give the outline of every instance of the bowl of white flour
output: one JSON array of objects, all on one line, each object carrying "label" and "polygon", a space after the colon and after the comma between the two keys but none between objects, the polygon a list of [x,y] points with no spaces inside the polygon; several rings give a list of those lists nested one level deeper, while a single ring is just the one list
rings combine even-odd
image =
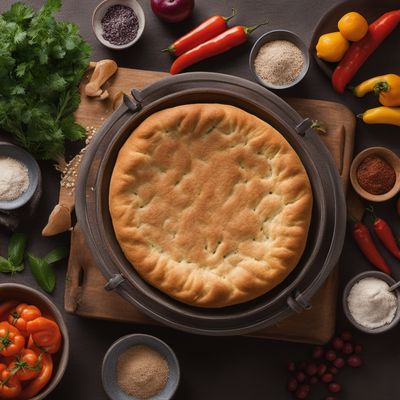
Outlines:
[{"label": "bowl of white flour", "polygon": [[366,271],[356,276],[348,282],[343,293],[343,305],[345,313],[350,322],[358,329],[367,333],[380,333],[388,330],[394,327],[400,321],[400,293],[399,288],[389,292],[389,288],[397,282],[388,275],[382,272],[376,271]]},{"label": "bowl of white flour", "polygon": [[40,169],[35,159],[27,152],[21,148],[10,143],[0,142],[0,210],[13,210],[18,209],[25,205],[31,199],[38,187],[40,176]]},{"label": "bowl of white flour", "polygon": [[310,61],[308,48],[300,37],[291,31],[285,30],[273,30],[262,35],[255,43],[251,51],[249,59],[249,65],[256,81],[262,85],[270,89],[287,89],[299,83],[305,76],[309,68]]}]

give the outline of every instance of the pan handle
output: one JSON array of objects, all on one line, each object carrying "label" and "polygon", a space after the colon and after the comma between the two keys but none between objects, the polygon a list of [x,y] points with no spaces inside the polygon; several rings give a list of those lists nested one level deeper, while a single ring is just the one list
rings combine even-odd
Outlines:
[{"label": "pan handle", "polygon": [[287,302],[288,306],[294,311],[298,313],[311,309],[312,307],[308,300],[298,291],[297,292],[295,291],[292,296],[288,297]]}]

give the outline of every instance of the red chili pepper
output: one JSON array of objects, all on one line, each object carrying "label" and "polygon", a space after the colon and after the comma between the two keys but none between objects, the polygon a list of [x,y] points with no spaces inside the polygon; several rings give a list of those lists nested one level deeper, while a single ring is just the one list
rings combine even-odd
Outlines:
[{"label": "red chili pepper", "polygon": [[367,34],[360,40],[353,43],[341,61],[336,68],[332,76],[332,84],[334,89],[339,93],[343,93],[347,85],[368,58],[391,32],[395,29],[400,22],[400,8],[384,14],[370,25]]},{"label": "red chili pepper", "polygon": [[377,217],[373,214],[371,209],[368,209],[372,214],[374,220],[373,225],[374,230],[376,234],[381,241],[388,250],[396,257],[400,260],[400,250],[397,243],[392,231],[389,225],[386,221],[381,218]]},{"label": "red chili pepper", "polygon": [[162,51],[168,51],[174,55],[179,56],[195,47],[200,44],[205,42],[224,32],[227,28],[227,22],[235,16],[237,12],[233,7],[232,13],[229,17],[219,16],[213,16],[209,18],[194,29],[185,35],[178,39],[172,44],[167,48]]},{"label": "red chili pepper", "polygon": [[361,251],[372,264],[379,269],[388,274],[391,275],[391,270],[379,252],[366,225],[360,223],[356,223],[353,228],[353,236]]},{"label": "red chili pepper", "polygon": [[207,41],[195,47],[182,55],[175,60],[171,67],[170,72],[173,75],[179,73],[190,66],[202,60],[225,52],[236,46],[237,46],[247,41],[248,36],[261,25],[265,25],[266,23],[265,23],[250,27],[244,26],[236,26],[229,29],[210,40]]}]

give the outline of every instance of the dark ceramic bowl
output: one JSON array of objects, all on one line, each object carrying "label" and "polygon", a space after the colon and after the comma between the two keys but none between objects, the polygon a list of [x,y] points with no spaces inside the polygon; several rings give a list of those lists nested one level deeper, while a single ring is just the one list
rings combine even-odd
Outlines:
[{"label": "dark ceramic bowl", "polygon": [[0,210],[14,210],[19,208],[26,204],[33,196],[38,187],[40,179],[41,172],[39,167],[36,161],[31,154],[21,148],[10,143],[2,142],[0,144],[0,157],[9,157],[17,160],[26,166],[28,170],[29,181],[29,185],[26,191],[20,196],[14,200],[0,200]]},{"label": "dark ceramic bowl", "polygon": [[367,271],[357,275],[348,282],[344,290],[343,295],[343,306],[345,314],[351,323],[358,329],[364,332],[372,334],[376,334],[384,332],[389,330],[393,328],[399,322],[400,318],[400,289],[398,288],[392,291],[397,296],[397,300],[398,304],[396,313],[393,319],[390,323],[377,328],[369,328],[362,325],[356,322],[351,313],[349,309],[347,300],[350,291],[353,286],[357,283],[363,279],[371,277],[383,280],[390,286],[394,285],[396,282],[394,279],[385,273],[378,271]]},{"label": "dark ceramic bowl", "polygon": [[[301,81],[307,73],[309,68],[310,60],[309,51],[306,45],[300,37],[294,33],[290,31],[286,30],[273,30],[262,35],[254,44],[250,54],[249,61],[249,66],[251,70],[256,81],[262,85],[270,89],[286,89],[292,87]],[[303,55],[304,59],[304,65],[302,70],[296,79],[292,82],[288,84],[284,85],[275,85],[266,81],[261,79],[257,74],[255,70],[254,63],[256,57],[261,47],[267,43],[276,40],[283,40],[291,42],[298,47],[301,51]]]},{"label": "dark ceramic bowl", "polygon": [[[325,75],[330,79],[337,63],[329,63],[317,58],[315,49],[320,36],[327,33],[338,31],[337,24],[341,17],[347,13],[352,11],[357,12],[364,16],[370,24],[385,13],[399,7],[398,2],[391,0],[381,0],[377,1],[361,0],[345,0],[336,4],[324,14],[318,22],[314,30],[310,45],[310,52],[315,62]],[[399,65],[400,57],[400,52],[392,50],[398,47],[398,35],[395,33],[389,36],[368,59],[363,67],[361,67],[354,78],[354,83],[358,83],[373,76],[380,75],[386,73],[388,65]]]},{"label": "dark ceramic bowl", "polygon": [[63,340],[62,347],[59,352],[53,355],[54,366],[51,380],[40,393],[28,400],[40,400],[49,399],[50,393],[54,390],[61,380],[66,369],[69,357],[69,337],[67,327],[60,312],[56,306],[48,297],[37,290],[21,284],[11,283],[0,284],[0,303],[9,300],[15,300],[37,306],[42,312],[44,316],[50,317],[57,323],[60,328]]},{"label": "dark ceramic bowl", "polygon": [[112,345],[106,353],[103,361],[102,370],[102,379],[103,387],[110,399],[115,400],[140,400],[135,397],[127,395],[119,386],[117,380],[117,364],[119,356],[131,347],[137,345],[145,345],[150,347],[160,353],[167,361],[169,369],[169,374],[167,383],[163,390],[156,395],[148,399],[151,400],[168,400],[172,398],[178,386],[180,378],[180,370],[178,361],[176,356],[172,349],[164,342],[153,336],[142,334],[133,334],[122,337],[112,344]]}]

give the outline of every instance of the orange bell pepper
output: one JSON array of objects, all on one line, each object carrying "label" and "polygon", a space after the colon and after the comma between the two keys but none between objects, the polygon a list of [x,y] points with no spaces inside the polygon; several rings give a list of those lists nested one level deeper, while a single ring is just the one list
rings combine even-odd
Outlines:
[{"label": "orange bell pepper", "polygon": [[26,330],[26,323],[35,319],[42,315],[40,310],[36,306],[23,303],[20,303],[9,315],[8,322],[17,328],[25,337],[30,336]]},{"label": "orange bell pepper", "polygon": [[21,384],[17,378],[11,374],[11,373],[7,368],[5,364],[0,364],[0,399],[16,399],[20,394],[22,390]]},{"label": "orange bell pepper", "polygon": [[35,378],[39,375],[42,368],[41,362],[42,356],[30,349],[23,349],[19,355],[8,365],[8,370],[20,381],[24,381],[31,380]]},{"label": "orange bell pepper", "polygon": [[0,322],[0,355],[7,357],[13,356],[19,353],[24,347],[25,343],[25,339],[22,335],[17,328],[5,321],[2,322]]},{"label": "orange bell pepper", "polygon": [[31,344],[32,343],[41,350],[51,354],[55,353],[59,350],[61,343],[61,333],[59,328],[57,324],[53,321],[44,317],[38,317],[32,321],[28,321],[26,325],[27,331],[31,336],[29,340],[28,347],[32,349]]},{"label": "orange bell pepper", "polygon": [[29,399],[33,397],[37,394],[44,388],[51,378],[53,369],[53,361],[51,355],[46,353],[42,353],[42,357],[41,361],[42,367],[40,374],[25,387],[18,398],[20,400],[25,400]]}]

